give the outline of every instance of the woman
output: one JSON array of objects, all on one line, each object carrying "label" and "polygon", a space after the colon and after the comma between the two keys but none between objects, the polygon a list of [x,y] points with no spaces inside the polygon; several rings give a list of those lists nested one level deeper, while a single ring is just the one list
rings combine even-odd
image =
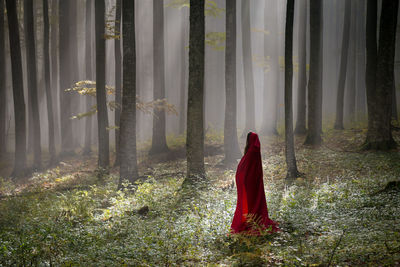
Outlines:
[{"label": "woman", "polygon": [[242,232],[253,235],[260,235],[265,230],[273,231],[275,232],[279,230],[277,223],[270,219],[269,219],[264,190],[262,164],[260,150],[260,143],[257,133],[249,132],[247,136],[247,140],[244,154],[237,168],[236,176],[237,194],[237,204],[236,209],[231,227],[231,233],[240,233]]}]

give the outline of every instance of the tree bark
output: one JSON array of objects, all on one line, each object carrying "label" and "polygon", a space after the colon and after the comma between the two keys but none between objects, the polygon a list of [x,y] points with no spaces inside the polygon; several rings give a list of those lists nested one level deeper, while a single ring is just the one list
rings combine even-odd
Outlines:
[{"label": "tree bark", "polygon": [[322,143],[321,134],[321,126],[322,113],[321,105],[322,91],[321,82],[322,72],[321,55],[322,57],[321,48],[322,16],[322,1],[318,0],[310,0],[310,67],[308,87],[308,129],[305,144],[310,145],[318,145]]},{"label": "tree bark", "polygon": [[242,1],[242,14],[241,19],[242,35],[243,45],[242,43],[243,61],[244,74],[245,94],[245,128],[243,132],[243,136],[246,136],[249,131],[255,131],[255,103],[254,86],[254,82],[252,62],[251,34],[250,15],[250,0]]},{"label": "tree bark", "polygon": [[43,48],[45,75],[45,88],[46,92],[47,112],[48,118],[49,144],[50,164],[54,163],[56,156],[55,144],[54,129],[53,105],[52,91],[50,85],[50,53],[49,46],[50,42],[49,37],[49,31],[48,0],[43,0],[43,17],[44,29],[43,27],[44,34],[43,41],[44,43]]},{"label": "tree bark", "polygon": [[33,169],[41,169],[41,144],[40,121],[38,101],[37,78],[36,56],[35,45],[34,27],[33,8],[33,0],[24,0],[24,20],[25,36],[26,50],[28,85],[28,100],[30,104],[31,108],[32,116],[32,130],[34,131],[29,134],[33,134],[33,146],[34,158]]},{"label": "tree bark", "polygon": [[294,133],[299,135],[303,135],[307,133],[306,126],[306,105],[307,71],[307,58],[306,60],[307,52],[307,0],[299,0],[299,19],[298,56],[299,67],[298,72],[298,95],[297,104],[298,102],[297,111],[297,118],[296,125]]},{"label": "tree bark", "polygon": [[[376,1],[369,0],[367,12],[367,96],[368,108],[368,129],[366,141],[364,145],[364,149],[388,150],[397,146],[392,136],[391,129],[392,95],[393,85],[393,75],[394,61],[396,32],[395,28],[397,24],[397,16],[399,0],[383,0],[380,20],[379,43],[379,50],[376,54],[376,15],[377,5]],[[368,76],[375,75],[376,72],[375,80]]]},{"label": "tree bark", "polygon": [[237,98],[236,75],[236,0],[231,0],[226,2],[226,38],[225,61],[225,88],[226,92],[225,109],[224,136],[224,140],[225,164],[236,163],[236,159],[240,158],[241,155],[238,142],[237,129]]},{"label": "tree bark", "polygon": [[119,187],[121,187],[123,181],[126,179],[133,184],[138,178],[137,160],[136,143],[136,52],[135,29],[135,10],[134,1],[128,0],[123,0],[122,20],[123,30],[123,81],[122,104],[120,123],[120,151],[120,174]]},{"label": "tree bark", "polygon": [[294,9],[294,0],[288,0],[287,3],[286,16],[285,39],[285,88],[284,86],[285,94],[285,150],[287,169],[287,174],[286,179],[291,180],[295,179],[299,174],[297,168],[295,153],[294,143],[293,124],[293,112],[292,91],[293,69],[293,31]]},{"label": "tree bark", "polygon": [[122,67],[121,63],[122,59],[121,52],[121,31],[120,33],[121,25],[121,0],[116,0],[115,28],[116,34],[120,36],[115,39],[115,52],[114,50],[115,56],[115,88],[116,92],[115,99],[117,106],[115,110],[115,126],[117,127],[115,130],[115,140],[116,156],[115,165],[118,166],[120,161],[119,156],[119,132],[120,120],[121,108],[122,100],[121,102],[122,90],[121,86],[122,80],[121,67]]},{"label": "tree bark", "polygon": [[188,99],[187,122],[187,136],[186,140],[187,156],[187,175],[185,183],[192,183],[205,178],[204,159],[204,112],[203,108],[204,98],[204,77],[205,43],[205,17],[204,12],[205,6],[205,0],[190,0],[190,15],[189,60],[189,78]]},{"label": "tree bark", "polygon": [[0,0],[0,156],[6,152],[6,63],[5,42],[5,35],[4,18],[5,10],[4,1]]},{"label": "tree bark", "polygon": [[99,141],[98,144],[98,162],[99,168],[105,169],[109,167],[109,136],[107,128],[108,128],[108,115],[106,101],[105,78],[106,73],[105,50],[105,4],[104,0],[95,0],[95,17],[96,59],[96,98],[97,106],[98,136]]},{"label": "tree bark", "polygon": [[187,62],[187,58],[188,52],[187,45],[188,31],[186,23],[188,17],[185,9],[182,9],[182,12],[185,12],[183,16],[182,28],[181,53],[181,62],[180,93],[179,116],[179,134],[184,134],[186,127],[186,116],[187,94],[187,68],[188,70]]},{"label": "tree bark", "polygon": [[[92,59],[93,42],[92,39],[92,18],[93,0],[86,0],[86,8],[85,29],[86,33],[85,34],[85,52],[86,80],[93,80]],[[85,136],[83,154],[88,156],[91,152],[92,137],[92,133],[93,117],[91,116],[87,116],[85,122]],[[92,97],[90,96],[86,96],[86,102],[85,100],[86,110],[89,111],[93,104]]]},{"label": "tree bark", "polygon": [[348,81],[347,88],[348,86],[347,95],[347,100],[348,112],[347,119],[350,124],[354,123],[355,119],[356,105],[356,67],[357,69],[356,62],[356,47],[357,41],[356,34],[357,10],[356,1],[352,1],[351,6],[352,14],[354,14],[351,19],[350,27],[351,31],[351,35],[355,37],[350,41],[350,49],[349,47],[350,52],[348,58]]},{"label": "tree bark", "polygon": [[344,129],[343,122],[344,100],[345,85],[347,70],[348,55],[350,34],[350,25],[351,5],[351,1],[345,1],[345,10],[343,28],[342,43],[341,58],[339,76],[338,87],[337,92],[336,113],[336,117],[334,127],[336,129]]},{"label": "tree bark", "polygon": [[17,177],[24,173],[26,166],[26,122],[25,107],[23,85],[22,65],[19,32],[19,27],[17,13],[16,0],[6,0],[8,23],[9,31],[9,35],[11,59],[12,77],[15,121],[15,151],[14,168],[12,176]]},{"label": "tree bark", "polygon": [[[153,100],[160,100],[165,99],[165,74],[164,51],[164,0],[155,0],[153,3],[153,86]],[[153,117],[152,146],[149,152],[150,155],[166,152],[168,151],[166,140],[166,115],[164,109],[155,108]]]},{"label": "tree bark", "polygon": [[71,117],[71,106],[72,96],[70,92],[66,92],[65,90],[71,87],[71,82],[72,80],[70,72],[71,68],[71,64],[69,52],[70,37],[69,30],[69,13],[70,1],[59,1],[59,68],[60,78],[59,76],[60,88],[60,106],[61,136],[61,155],[74,154],[73,143],[73,135]]}]

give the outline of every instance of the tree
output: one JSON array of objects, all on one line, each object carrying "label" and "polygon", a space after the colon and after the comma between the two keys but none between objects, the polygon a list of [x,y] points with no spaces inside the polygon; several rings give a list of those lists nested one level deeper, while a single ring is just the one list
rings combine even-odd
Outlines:
[{"label": "tree", "polygon": [[322,57],[321,48],[322,16],[322,1],[318,0],[310,0],[310,67],[308,87],[308,129],[305,144],[312,145],[319,145],[322,141],[321,137],[322,103],[322,89],[321,84],[322,72],[321,55]]},{"label": "tree", "polygon": [[382,5],[380,21],[379,42],[379,51],[377,48],[376,37],[377,15],[377,0],[369,0],[367,6],[367,19],[366,36],[367,62],[366,75],[367,93],[368,115],[368,130],[366,140],[364,144],[364,149],[388,150],[397,146],[392,136],[391,127],[392,98],[393,82],[393,74],[394,62],[397,16],[399,1],[383,0]]},{"label": "tree", "polygon": [[294,142],[293,129],[293,115],[292,90],[293,68],[293,31],[294,9],[294,0],[288,0],[287,2],[285,36],[285,149],[287,168],[287,174],[286,179],[290,180],[298,177],[299,173],[297,169],[295,154]]},{"label": "tree", "polygon": [[338,87],[337,92],[336,113],[336,117],[334,127],[336,129],[344,129],[343,124],[344,99],[345,85],[347,70],[348,55],[350,34],[350,25],[351,5],[351,1],[345,1],[345,10],[343,28],[342,43],[341,58],[339,76]]},{"label": "tree", "polygon": [[138,177],[136,143],[136,66],[135,21],[135,2],[130,0],[123,0],[122,4],[123,6],[122,16],[123,38],[123,81],[122,104],[120,123],[120,140],[119,138],[120,146],[120,174],[119,187],[121,187],[123,180],[126,179],[133,184]]},{"label": "tree", "polygon": [[246,113],[245,122],[245,127],[243,135],[246,135],[249,130],[255,130],[255,104],[254,85],[254,81],[252,63],[251,33],[250,16],[250,1],[246,0],[247,1],[241,1],[242,5],[242,14],[241,19],[242,35],[243,45],[242,43],[243,61],[244,74],[245,94],[245,115]]},{"label": "tree", "polygon": [[179,134],[183,134],[185,130],[186,112],[185,114],[187,102],[186,96],[187,86],[187,61],[188,51],[187,47],[188,31],[186,23],[188,19],[188,13],[186,9],[182,9],[183,14],[182,19],[183,21],[182,26],[181,43],[180,41],[181,49],[180,47],[181,55],[181,67],[180,88],[180,92],[179,115]]},{"label": "tree", "polygon": [[5,12],[4,1],[0,0],[0,155],[6,152],[6,81],[5,83],[6,75],[6,65],[5,60],[6,62],[5,53],[5,37],[4,16]]},{"label": "tree", "polygon": [[109,167],[109,136],[107,128],[108,128],[108,115],[106,103],[105,76],[106,73],[105,64],[106,66],[105,57],[105,4],[104,0],[97,0],[95,3],[95,27],[96,49],[96,93],[97,111],[98,131],[98,161],[99,167],[105,169]]},{"label": "tree", "polygon": [[58,22],[58,0],[51,0],[51,19],[49,20],[50,26],[50,39],[51,47],[50,45],[51,71],[51,87],[53,91],[52,97],[53,101],[53,111],[55,138],[55,144],[60,143],[60,132],[59,117],[60,119],[59,112],[59,101],[60,97],[59,95],[58,66],[59,68],[58,59],[58,27],[59,29]]},{"label": "tree", "polygon": [[204,112],[203,108],[204,88],[204,71],[205,35],[205,17],[204,10],[205,0],[190,0],[190,15],[189,48],[189,75],[188,98],[187,121],[186,154],[187,152],[187,175],[185,183],[192,183],[199,179],[205,178],[204,159]]},{"label": "tree", "polygon": [[38,101],[37,78],[36,60],[35,41],[34,30],[33,7],[33,0],[25,0],[24,3],[24,23],[25,33],[26,49],[27,67],[28,89],[28,99],[30,108],[30,112],[32,112],[32,128],[33,132],[29,134],[33,134],[33,143],[34,159],[33,168],[38,170],[41,166],[41,144],[40,121]]},{"label": "tree", "polygon": [[[153,79],[154,83],[153,96],[154,100],[161,100],[165,98],[165,74],[164,51],[164,0],[155,0],[153,3],[153,67],[154,78]],[[153,125],[152,146],[148,154],[156,154],[168,151],[166,140],[166,118],[164,109],[154,109],[153,121]]]},{"label": "tree", "polygon": [[11,59],[12,77],[15,121],[15,151],[14,168],[12,176],[18,177],[23,173],[26,167],[26,126],[25,107],[23,87],[22,65],[19,32],[19,27],[17,13],[16,0],[6,0],[7,14],[9,31],[9,35]]},{"label": "tree", "polygon": [[[347,117],[349,122],[352,123],[355,121],[356,103],[356,67],[357,69],[356,60],[356,44],[357,46],[356,30],[357,16],[353,15],[351,19],[350,28],[352,36],[356,36],[350,42],[350,52],[348,58],[348,65],[347,72],[348,70],[347,78],[348,76],[347,87],[347,99],[348,113]],[[351,6],[352,14],[357,14],[357,1],[352,1]]]},{"label": "tree", "polygon": [[47,106],[48,122],[49,146],[50,160],[50,164],[54,162],[56,157],[55,142],[54,124],[53,109],[53,104],[52,91],[50,85],[50,53],[49,46],[50,42],[49,35],[49,27],[48,4],[48,0],[43,0],[43,20],[44,26],[43,33],[44,31],[43,41],[44,43],[43,48],[45,75],[45,82],[46,98]]},{"label": "tree", "polygon": [[[122,59],[121,52],[121,44],[120,40],[121,34],[120,35],[121,21],[121,0],[116,0],[115,27],[116,35],[119,35],[115,39],[115,52],[114,50],[115,58],[115,89],[116,93],[115,100],[117,106],[115,110],[115,126],[119,127],[120,123],[121,105],[122,88],[121,87],[122,80],[121,69],[121,63]],[[116,154],[116,158],[115,165],[119,165],[119,130],[120,129],[116,128],[115,135]]]},{"label": "tree", "polygon": [[71,76],[70,72],[71,68],[71,62],[69,52],[70,37],[69,28],[69,15],[70,1],[59,1],[59,73],[62,74],[59,78],[60,86],[60,106],[61,138],[61,154],[66,155],[74,153],[73,148],[73,135],[71,119],[71,107],[72,95],[64,90],[71,88]]},{"label": "tree", "polygon": [[[86,80],[93,80],[92,59],[92,52],[93,48],[92,37],[92,14],[93,0],[86,0],[86,5],[85,28],[85,52]],[[83,150],[83,154],[87,155],[91,153],[92,133],[92,124],[93,120],[91,115],[86,117],[85,133],[84,146]],[[91,96],[86,96],[86,100],[85,102],[87,110],[90,110],[91,106],[93,105]],[[116,112],[117,114],[117,109]]]},{"label": "tree", "polygon": [[237,103],[236,70],[236,0],[231,0],[226,2],[226,38],[225,61],[225,88],[226,92],[225,111],[224,134],[224,140],[225,164],[236,163],[236,159],[240,157],[241,154],[239,148],[237,133]]},{"label": "tree", "polygon": [[306,124],[306,99],[307,77],[306,59],[307,53],[307,41],[306,37],[307,27],[307,0],[298,0],[299,6],[299,16],[298,51],[298,95],[297,118],[295,130],[295,134],[303,135],[307,133]]}]

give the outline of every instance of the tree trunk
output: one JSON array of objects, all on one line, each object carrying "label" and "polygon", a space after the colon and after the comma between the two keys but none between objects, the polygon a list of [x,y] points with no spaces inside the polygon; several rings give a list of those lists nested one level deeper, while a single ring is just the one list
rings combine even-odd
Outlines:
[{"label": "tree trunk", "polygon": [[347,119],[350,124],[354,123],[355,119],[356,105],[356,67],[357,69],[356,62],[356,45],[357,41],[356,34],[356,22],[357,22],[356,18],[357,10],[356,1],[352,1],[351,6],[352,14],[354,14],[351,19],[351,23],[350,25],[351,31],[351,35],[355,37],[350,41],[350,51],[348,59],[349,60],[348,65],[348,86],[347,84],[348,89],[347,93],[348,119]]},{"label": "tree trunk", "polygon": [[122,182],[126,179],[133,184],[138,178],[137,160],[136,143],[136,52],[135,29],[135,8],[134,1],[128,0],[123,0],[122,5],[123,5],[122,14],[123,36],[123,81],[122,104],[120,123],[120,151],[120,174],[119,187],[122,187]]},{"label": "tree trunk", "polygon": [[[85,34],[85,52],[86,80],[93,80],[92,59],[92,52],[93,48],[92,35],[92,16],[93,0],[86,0],[86,8],[85,29],[86,33]],[[91,152],[92,133],[93,117],[91,116],[87,116],[85,122],[85,134],[83,154],[88,156]],[[93,104],[92,97],[90,96],[86,96],[86,102],[85,100],[86,110],[89,111]]]},{"label": "tree trunk", "polygon": [[[153,100],[160,100],[165,99],[165,74],[164,51],[164,0],[155,0],[153,3],[153,70]],[[150,155],[166,152],[168,151],[166,140],[166,117],[164,109],[155,108],[153,118],[152,146],[149,152]]]},{"label": "tree trunk", "polygon": [[6,70],[5,36],[4,18],[5,10],[4,1],[0,0],[0,156],[6,152]]},{"label": "tree trunk", "polygon": [[306,69],[307,61],[306,57],[307,55],[307,0],[299,0],[299,35],[298,40],[299,44],[298,49],[298,60],[299,64],[298,77],[298,96],[297,103],[298,101],[297,112],[297,120],[295,129],[294,133],[299,135],[303,135],[307,133],[306,126],[306,99],[307,77],[307,67]]},{"label": "tree trunk", "polygon": [[292,180],[298,176],[297,164],[296,163],[294,143],[293,124],[292,82],[293,78],[293,31],[294,9],[294,0],[288,0],[287,2],[285,36],[285,102],[285,151],[287,167],[287,175],[285,179]]},{"label": "tree trunk", "polygon": [[68,52],[69,50],[70,39],[69,28],[69,11],[70,1],[59,1],[59,68],[60,78],[59,76],[60,86],[60,106],[61,136],[61,155],[74,154],[73,145],[73,135],[71,117],[71,104],[72,96],[70,92],[66,92],[65,90],[71,87],[71,73],[70,75],[71,65],[70,56]]},{"label": "tree trunk", "polygon": [[119,156],[119,131],[121,108],[121,100],[122,90],[121,85],[122,81],[121,68],[121,62],[122,58],[121,53],[121,35],[120,31],[121,27],[121,0],[116,0],[115,28],[116,34],[120,36],[115,39],[115,88],[116,92],[115,99],[117,106],[115,110],[115,126],[117,127],[115,131],[115,142],[116,156],[115,165],[118,166],[120,161]]},{"label": "tree trunk", "polygon": [[104,0],[97,0],[95,3],[95,21],[96,55],[96,100],[97,104],[98,136],[99,141],[98,144],[98,162],[99,168],[105,169],[109,167],[109,136],[107,128],[108,128],[108,115],[106,101],[105,78],[106,73],[105,50],[105,4]]},{"label": "tree trunk", "polygon": [[366,55],[365,46],[365,35],[366,1],[364,0],[357,0],[357,28],[356,32],[357,38],[357,64],[356,62],[357,70],[357,104],[357,108],[358,120],[364,120],[366,113],[366,98],[365,75],[365,53]]},{"label": "tree trunk", "polygon": [[[397,16],[399,0],[382,0],[382,8],[380,20],[379,45],[378,56],[376,57],[376,34],[376,14],[377,6],[376,1],[369,0],[368,4],[367,21],[367,82],[368,120],[368,129],[366,141],[364,145],[365,149],[387,150],[396,147],[396,143],[392,137],[391,128],[392,97],[393,83],[393,75],[395,48],[394,46],[396,35],[395,25],[397,25]],[[368,76],[376,74],[376,77],[374,81]]]},{"label": "tree trunk", "polygon": [[21,53],[19,33],[19,27],[17,13],[16,0],[6,0],[7,13],[8,21],[10,46],[13,90],[15,122],[15,150],[14,169],[12,175],[13,176],[17,177],[24,173],[26,166],[26,121],[24,96]]},{"label": "tree trunk", "polygon": [[205,43],[205,17],[204,12],[205,6],[205,0],[190,0],[190,21],[189,54],[189,78],[188,99],[187,122],[187,136],[186,140],[187,156],[187,177],[185,181],[187,183],[192,183],[199,179],[205,178],[204,159],[204,112],[203,108],[204,96],[204,77]]},{"label": "tree trunk", "polygon": [[321,134],[321,119],[322,117],[320,113],[322,112],[321,105],[322,89],[321,85],[322,69],[322,65],[320,59],[322,55],[321,50],[322,14],[322,1],[318,0],[310,0],[310,67],[308,87],[308,129],[305,144],[310,145],[318,145],[322,143]]},{"label": "tree trunk", "polygon": [[[264,14],[264,26],[265,30],[269,29],[270,34],[264,36],[264,57],[268,57],[269,68],[267,72],[264,72],[263,113],[262,125],[260,130],[260,134],[265,135],[278,135],[277,128],[277,123],[279,104],[278,82],[279,80],[279,67],[278,38],[279,32],[277,22],[277,13],[272,16],[269,15],[271,7],[278,12],[278,4],[276,0],[265,1]],[[273,89],[268,91],[268,86]],[[271,91],[275,93],[275,95],[271,94]]]},{"label": "tree trunk", "polygon": [[336,114],[336,118],[334,126],[335,129],[344,129],[343,122],[344,100],[345,84],[347,71],[348,53],[349,48],[350,28],[351,3],[352,1],[345,1],[345,10],[343,28],[342,43],[341,58],[339,76],[338,87],[337,91]]},{"label": "tree trunk", "polygon": [[30,104],[31,108],[32,116],[32,125],[33,135],[33,146],[34,158],[33,169],[40,169],[41,165],[41,144],[40,121],[38,101],[37,78],[36,59],[35,42],[34,29],[33,6],[33,0],[24,0],[24,20],[25,36],[26,50],[28,85],[28,100]]},{"label": "tree trunk", "polygon": [[224,138],[225,164],[236,163],[236,159],[240,158],[241,155],[238,142],[237,131],[237,98],[236,75],[236,0],[231,0],[226,2],[226,39],[225,62],[225,87],[226,92],[225,111]]},{"label": "tree trunk", "polygon": [[242,37],[243,45],[242,43],[243,61],[244,74],[245,94],[245,128],[243,132],[243,136],[246,136],[249,131],[255,131],[255,104],[254,85],[254,81],[252,63],[251,33],[250,16],[250,1],[246,0],[247,1],[242,1],[242,12],[241,21],[242,33]]},{"label": "tree trunk", "polygon": [[188,18],[185,9],[182,9],[182,12],[185,12],[183,16],[182,28],[181,53],[181,70],[180,93],[179,116],[179,134],[184,134],[186,123],[186,112],[187,99],[186,95],[187,89],[187,56],[188,52],[187,45],[187,39],[188,35],[186,22]]},{"label": "tree trunk", "polygon": [[54,163],[56,156],[55,146],[54,131],[53,103],[52,92],[50,85],[50,54],[49,46],[50,42],[49,37],[49,27],[48,4],[48,0],[43,0],[43,17],[44,29],[43,27],[44,34],[43,41],[44,43],[43,48],[45,75],[45,88],[46,92],[47,112],[48,116],[49,146],[50,160],[50,164]]}]

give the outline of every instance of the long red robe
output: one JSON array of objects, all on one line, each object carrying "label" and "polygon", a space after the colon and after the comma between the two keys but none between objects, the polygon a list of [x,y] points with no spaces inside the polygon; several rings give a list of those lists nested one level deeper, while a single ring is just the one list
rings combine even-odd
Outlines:
[{"label": "long red robe", "polygon": [[247,152],[242,158],[237,168],[236,176],[237,196],[237,204],[236,209],[231,227],[231,233],[236,233],[245,232],[254,235],[258,235],[262,232],[259,230],[264,230],[269,229],[275,232],[279,230],[277,223],[269,218],[264,189],[262,163],[260,149],[260,142],[257,133],[251,133],[249,139],[249,146]]}]

